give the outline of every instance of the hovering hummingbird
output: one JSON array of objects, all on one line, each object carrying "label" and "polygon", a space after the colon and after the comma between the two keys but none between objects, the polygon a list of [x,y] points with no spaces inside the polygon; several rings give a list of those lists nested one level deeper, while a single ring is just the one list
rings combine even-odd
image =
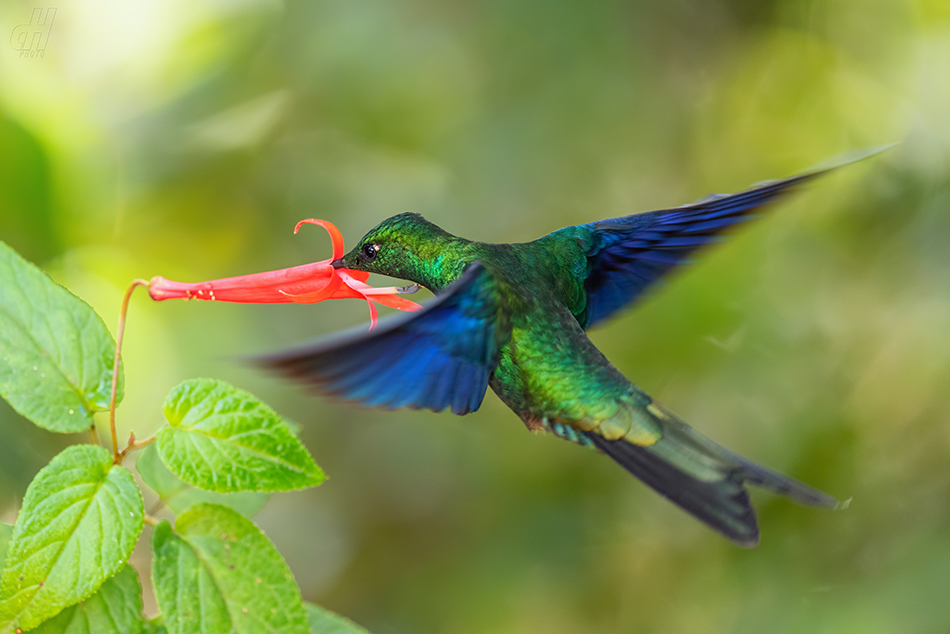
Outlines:
[{"label": "hovering hummingbird", "polygon": [[739,545],[750,547],[759,543],[759,528],[745,485],[762,487],[807,505],[835,507],[835,498],[791,478],[758,465],[703,436],[628,380],[590,340],[585,332],[634,302],[645,290],[696,251],[718,240],[723,232],[747,220],[791,191],[828,172],[829,168],[763,184],[737,194],[711,196],[693,204],[562,228],[531,242],[514,244],[481,243],[455,236],[414,213],[394,215],[368,232],[354,249],[329,263],[334,269],[380,274],[408,280],[431,290],[437,297],[418,312],[385,318],[374,331],[347,332],[312,345],[255,359],[258,363],[311,386],[319,392],[370,406],[443,410],[462,415],[477,411],[489,386],[532,432],[545,432],[604,453],[650,487]]}]

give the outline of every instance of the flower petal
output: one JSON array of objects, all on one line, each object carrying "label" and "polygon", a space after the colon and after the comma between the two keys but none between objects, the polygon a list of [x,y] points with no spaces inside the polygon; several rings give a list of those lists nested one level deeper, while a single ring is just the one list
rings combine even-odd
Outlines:
[{"label": "flower petal", "polygon": [[299,304],[311,304],[330,299],[342,284],[342,280],[339,275],[333,274],[325,286],[318,290],[313,292],[294,295],[283,291],[278,291],[283,295],[287,296],[293,302]]},{"label": "flower petal", "polygon": [[[420,305],[408,299],[398,295],[401,287],[374,287],[359,280],[352,279],[346,282],[346,285],[361,297],[365,299],[373,301],[394,309],[413,311],[421,309]],[[354,277],[351,270],[347,269],[343,269],[347,275]]]},{"label": "flower petal", "polygon": [[355,298],[366,300],[370,311],[371,329],[376,326],[378,319],[376,303],[400,310],[417,310],[422,307],[407,299],[398,296],[400,289],[396,287],[376,288],[366,283],[369,272],[332,267],[331,262],[342,257],[345,251],[342,234],[333,223],[317,219],[304,219],[295,226],[295,234],[303,224],[313,224],[324,227],[330,235],[332,247],[332,259],[278,270],[196,283],[183,283],[156,276],[149,282],[149,293],[152,299],[158,301],[169,299],[195,299],[247,303],[287,303],[310,304],[330,299]]},{"label": "flower petal", "polygon": [[370,286],[358,280],[354,279],[348,274],[348,270],[342,269],[337,271],[339,276],[347,286],[358,294],[366,301],[370,311],[371,324],[369,329],[372,330],[376,327],[378,321],[377,312],[372,300],[364,293],[362,289]]},{"label": "flower petal", "polygon": [[367,303],[369,308],[370,314],[370,324],[369,329],[370,331],[375,329],[378,323],[378,317],[377,310],[374,303],[368,300]]},{"label": "flower petal", "polygon": [[422,306],[408,299],[395,294],[390,295],[374,295],[368,296],[371,301],[401,311],[413,311],[420,310]]},{"label": "flower petal", "polygon": [[338,228],[331,222],[312,218],[301,220],[295,225],[294,234],[297,234],[302,225],[307,224],[313,224],[318,225],[326,229],[330,236],[332,248],[332,255],[331,260],[335,260],[340,258],[344,255],[345,251],[344,243],[342,235]]},{"label": "flower petal", "polygon": [[196,283],[185,283],[172,281],[160,276],[153,277],[149,285],[149,294],[153,300],[158,301],[169,299],[197,299],[244,303],[288,303],[293,301],[289,296],[311,293],[325,288],[334,276],[336,270],[326,261],[278,270]]}]

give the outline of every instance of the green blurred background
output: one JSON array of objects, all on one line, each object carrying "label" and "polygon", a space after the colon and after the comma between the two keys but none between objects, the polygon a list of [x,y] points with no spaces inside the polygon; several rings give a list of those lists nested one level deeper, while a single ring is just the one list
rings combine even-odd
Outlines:
[{"label": "green blurred background", "polygon": [[[359,0],[196,2],[181,0],[59,0],[46,54],[30,60],[0,42],[0,237],[116,322],[122,289],[135,276],[196,281],[294,265],[329,257],[329,244],[319,228],[290,232],[296,220],[313,216],[335,222],[351,245],[380,219],[415,210],[454,233],[486,241],[526,241],[562,226],[677,204],[798,172],[844,151],[903,140],[890,152],[828,177],[710,252],[637,307],[591,335],[615,364],[642,387],[722,444],[852,502],[844,512],[808,509],[756,492],[763,543],[751,551],[735,547],[655,495],[602,456],[552,438],[534,436],[493,396],[471,417],[364,410],[315,398],[233,362],[232,356],[281,348],[367,319],[365,306],[355,301],[303,306],[252,306],[133,300],[125,349],[127,397],[118,412],[121,434],[147,435],[160,424],[163,395],[183,378],[214,375],[251,391],[303,426],[302,437],[331,479],[316,490],[275,496],[256,519],[289,561],[306,597],[349,616],[376,633],[950,632],[950,4],[945,0],[681,0],[646,2]],[[39,430],[1,404],[0,414],[0,516],[10,522],[31,476],[71,439]],[[5,0],[0,7],[0,35],[29,20],[33,3]],[[147,551],[133,561],[147,581]]]}]

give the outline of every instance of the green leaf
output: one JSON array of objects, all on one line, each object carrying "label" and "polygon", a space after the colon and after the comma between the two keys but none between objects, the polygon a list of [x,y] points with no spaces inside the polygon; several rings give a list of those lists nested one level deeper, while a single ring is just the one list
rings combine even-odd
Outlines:
[{"label": "green leaf", "polygon": [[175,515],[180,515],[190,507],[203,502],[220,504],[233,509],[250,519],[259,512],[270,498],[270,494],[255,492],[216,493],[202,490],[184,482],[172,473],[163,463],[159,455],[157,445],[154,443],[138,454],[135,466],[144,483],[156,493]]},{"label": "green leaf", "polygon": [[127,565],[121,569],[117,575],[105,581],[97,592],[83,602],[65,609],[55,617],[31,631],[31,634],[131,634],[138,633],[143,626],[142,619],[142,591],[137,574],[134,569]]},{"label": "green leaf", "polygon": [[310,630],[310,634],[369,634],[369,632],[363,628],[349,620],[326,609],[311,603],[305,602],[305,606],[309,620]]},{"label": "green leaf", "polygon": [[288,567],[273,545],[253,523],[231,509],[214,504],[202,504],[194,507],[178,518],[174,531],[166,520],[154,530],[152,542],[153,552],[152,578],[157,600],[164,617],[164,624],[170,634],[255,634],[259,632],[274,634],[308,634],[307,618],[298,588]]},{"label": "green leaf", "polygon": [[193,379],[185,382],[173,389],[164,403],[164,413],[171,426],[157,433],[160,456],[174,474],[186,482],[206,490],[223,493],[241,491],[286,491],[315,486],[324,480],[324,475],[306,449],[277,414],[250,394],[225,382],[211,379]]},{"label": "green leaf", "polygon": [[[15,410],[38,425],[55,432],[70,433],[85,430],[92,425],[94,412],[109,408],[115,342],[99,315],[87,304],[53,281],[39,269],[22,258],[6,244],[0,242],[0,393]],[[122,393],[122,369],[120,364],[118,402]]]},{"label": "green leaf", "polygon": [[143,622],[141,634],[168,634],[168,632],[164,625],[164,619],[163,615],[158,615],[152,619]]},{"label": "green leaf", "polygon": [[117,573],[126,562],[142,529],[144,512],[141,494],[130,472],[123,467],[113,465],[110,453],[97,445],[76,445],[68,448],[55,457],[34,479],[28,488],[15,526],[0,584],[0,633],[31,629],[68,607],[90,597],[106,579]]},{"label": "green leaf", "polygon": [[13,527],[4,523],[0,523],[0,569],[1,571],[5,563],[6,554],[12,537]]}]

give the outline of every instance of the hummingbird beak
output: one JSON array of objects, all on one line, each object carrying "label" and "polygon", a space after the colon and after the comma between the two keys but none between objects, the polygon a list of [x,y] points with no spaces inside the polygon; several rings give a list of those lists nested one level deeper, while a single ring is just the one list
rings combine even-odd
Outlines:
[{"label": "hummingbird beak", "polygon": [[335,269],[345,268],[345,266],[344,259],[341,257],[330,262],[330,266],[334,268]]}]

